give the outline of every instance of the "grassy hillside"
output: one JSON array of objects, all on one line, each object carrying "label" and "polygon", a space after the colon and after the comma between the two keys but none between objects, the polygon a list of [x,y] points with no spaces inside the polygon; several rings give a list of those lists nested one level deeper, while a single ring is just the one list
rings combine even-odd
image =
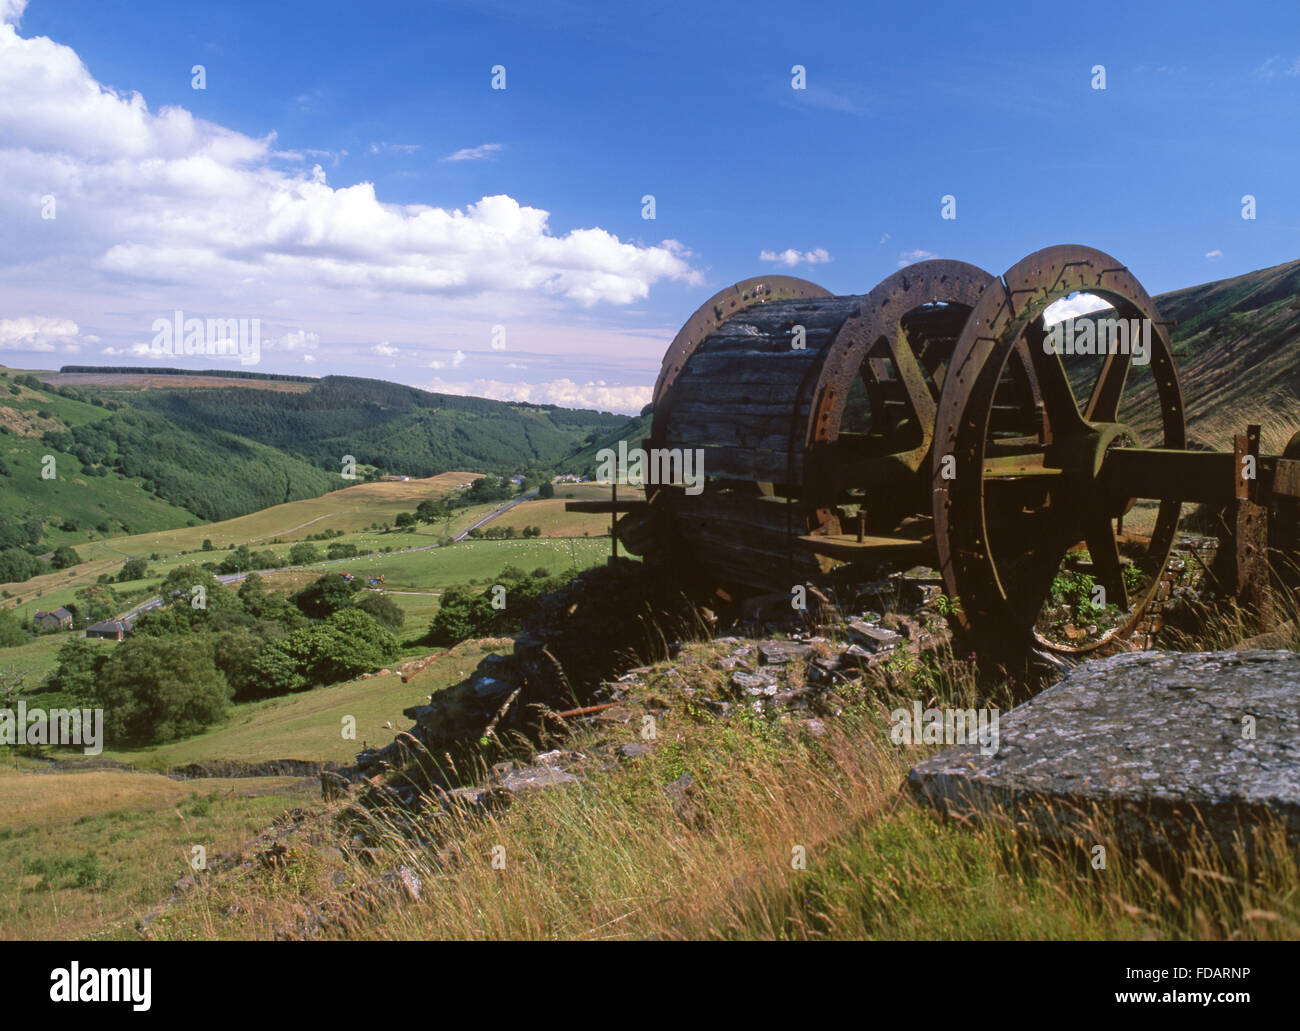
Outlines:
[{"label": "grassy hillside", "polygon": [[[1192,442],[1219,448],[1231,448],[1233,432],[1243,432],[1248,421],[1263,424],[1265,450],[1279,451],[1300,422],[1300,309],[1294,307],[1300,299],[1300,260],[1238,276],[1166,293],[1154,298],[1162,318],[1176,322],[1171,332]],[[1134,370],[1134,387],[1145,386],[1133,399],[1132,408],[1154,412],[1154,391],[1148,370]]]},{"label": "grassy hillside", "polygon": [[[141,477],[109,469],[102,475],[90,476],[83,473],[83,463],[74,456],[45,442],[45,434],[64,434],[111,417],[104,408],[15,384],[11,375],[0,370],[0,514],[20,521],[34,517],[44,523],[44,539],[51,547],[118,534],[181,527],[197,521],[194,512],[148,491]],[[46,455],[53,455],[55,477],[46,479],[42,476]]]},{"label": "grassy hillside", "polygon": [[389,472],[427,477],[453,468],[475,467],[495,472],[514,472],[530,466],[549,467],[586,444],[587,437],[624,423],[624,416],[439,394],[376,380],[328,375],[304,392],[254,388],[248,384],[216,389],[187,389],[179,376],[177,386],[156,386],[133,399],[133,403],[192,429],[233,433],[303,457],[322,466],[336,467],[344,454]]},{"label": "grassy hillside", "polygon": [[578,475],[593,475],[597,466],[597,453],[604,448],[611,448],[617,451],[619,441],[626,440],[629,447],[639,447],[650,434],[652,419],[650,413],[626,419],[593,438],[558,466],[558,471]]}]

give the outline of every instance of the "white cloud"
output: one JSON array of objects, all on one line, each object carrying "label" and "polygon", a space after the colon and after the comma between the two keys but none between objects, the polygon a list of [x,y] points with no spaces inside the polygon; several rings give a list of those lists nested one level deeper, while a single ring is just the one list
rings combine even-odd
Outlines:
[{"label": "white cloud", "polygon": [[248,303],[285,304],[294,298],[307,310],[334,296],[526,297],[536,306],[557,300],[586,307],[601,303],[623,305],[645,298],[653,285],[664,280],[701,283],[680,245],[628,243],[600,227],[576,228],[557,236],[549,226],[549,213],[505,195],[487,196],[458,208],[383,202],[369,181],[332,187],[319,163],[311,171],[285,170],[275,157],[274,132],[258,139],[201,119],[180,106],[151,110],[140,93],[115,91],[96,82],[74,50],[44,37],[23,39],[11,24],[24,6],[19,0],[0,0],[6,23],[0,27],[0,222],[27,224],[41,195],[77,199],[58,210],[74,231],[56,234],[6,234],[0,253],[8,287],[22,288],[9,270],[29,266],[36,282],[39,263],[56,261],[66,270],[60,281],[70,295],[109,281],[227,291]]},{"label": "white cloud", "polygon": [[1045,309],[1043,315],[1044,325],[1050,326],[1065,320],[1108,309],[1112,307],[1110,303],[1095,295],[1086,293],[1076,293],[1053,302]]},{"label": "white cloud", "polygon": [[79,326],[69,319],[38,316],[29,316],[12,319],[0,319],[0,349],[47,353],[58,350],[75,351],[79,349]]},{"label": "white cloud", "polygon": [[451,363],[453,367],[460,367],[465,362],[466,356],[464,352],[458,349],[454,354]]},{"label": "white cloud", "polygon": [[1223,253],[1221,249],[1216,249],[1206,252],[1205,258],[1212,261],[1217,260],[1223,257]]},{"label": "white cloud", "polygon": [[422,145],[414,144],[373,143],[369,144],[368,153],[374,155],[386,152],[406,153],[407,154],[420,150]]},{"label": "white cloud", "polygon": [[483,397],[507,401],[521,401],[575,408],[585,408],[636,414],[651,400],[652,386],[612,385],[600,380],[580,384],[568,378],[539,383],[509,383],[488,379],[479,379],[463,382],[449,382],[436,378],[429,383],[421,384],[422,388],[434,392]]},{"label": "white cloud", "polygon": [[304,353],[302,356],[302,362],[310,364],[315,363],[317,359],[315,355],[308,353]]},{"label": "white cloud", "polygon": [[388,341],[374,345],[371,349],[371,353],[384,357],[392,357],[400,354],[399,349],[391,345]]},{"label": "white cloud", "polygon": [[1288,78],[1300,76],[1300,56],[1290,61],[1277,56],[1272,56],[1256,69],[1257,76],[1267,79],[1282,77]]},{"label": "white cloud", "polygon": [[20,20],[29,0],[0,0],[0,24],[17,24]]},{"label": "white cloud", "polygon": [[934,253],[921,249],[908,250],[900,253],[897,267],[902,268],[914,263],[925,260],[933,259],[937,257]]},{"label": "white cloud", "polygon": [[489,143],[474,147],[461,149],[443,158],[444,162],[454,162],[480,160],[487,159],[502,149],[502,145],[497,143]]},{"label": "white cloud", "polygon": [[276,340],[267,342],[267,346],[286,351],[313,350],[319,345],[319,337],[317,333],[298,329],[285,333]]},{"label": "white cloud", "polygon": [[760,252],[760,260],[782,264],[788,267],[794,267],[801,264],[815,265],[830,262],[832,258],[825,248],[816,248],[805,252],[801,252],[795,249],[787,249],[781,252],[777,252],[765,249]]}]

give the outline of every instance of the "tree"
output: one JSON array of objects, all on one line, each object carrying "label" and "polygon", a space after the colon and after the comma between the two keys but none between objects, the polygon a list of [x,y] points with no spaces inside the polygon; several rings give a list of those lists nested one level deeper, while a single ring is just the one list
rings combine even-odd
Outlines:
[{"label": "tree", "polygon": [[322,623],[302,628],[266,646],[253,663],[251,681],[257,694],[277,695],[352,678],[390,661],[397,654],[397,639],[368,615],[356,608],[348,608],[338,612]]},{"label": "tree", "polygon": [[402,609],[388,596],[383,593],[367,593],[357,601],[356,608],[366,613],[382,626],[394,631],[400,630],[405,621],[405,615]]},{"label": "tree", "polygon": [[441,500],[425,499],[416,507],[415,516],[420,522],[433,523],[444,517],[447,511],[447,504]]},{"label": "tree", "polygon": [[139,556],[126,561],[117,577],[117,582],[122,583],[143,579],[148,575],[147,561]]},{"label": "tree", "polygon": [[71,547],[67,545],[62,545],[55,549],[51,559],[51,564],[54,569],[59,570],[65,569],[78,564],[82,561],[77,552]]},{"label": "tree", "polygon": [[118,606],[118,600],[116,595],[110,587],[97,585],[80,588],[75,592],[75,596],[81,604],[87,623],[99,622],[111,618]]},{"label": "tree", "polygon": [[469,585],[455,585],[443,591],[438,612],[432,621],[426,638],[431,644],[450,647],[474,635],[476,624],[474,609],[478,594]]},{"label": "tree", "polygon": [[215,665],[213,644],[206,635],[181,638],[130,637],[112,649],[87,691],[78,698],[87,707],[104,709],[105,736],[112,744],[132,746],[161,743],[195,734],[223,717],[230,692],[226,679]]},{"label": "tree", "polygon": [[411,528],[417,525],[417,517],[415,513],[411,512],[401,512],[395,517],[394,524],[399,529]]},{"label": "tree", "polygon": [[316,649],[310,677],[315,683],[326,684],[349,679],[392,660],[396,655],[398,643],[394,635],[361,610],[351,607],[336,613],[317,632]]},{"label": "tree", "polygon": [[48,570],[46,564],[20,548],[14,547],[0,551],[0,583],[25,581]]},{"label": "tree", "polygon": [[237,627],[223,632],[215,636],[214,647],[214,662],[226,679],[233,697],[238,700],[256,697],[258,693],[256,661],[266,645],[265,639],[247,628]]},{"label": "tree", "polygon": [[310,628],[304,628],[263,648],[252,664],[249,689],[256,696],[277,696],[305,689],[311,685],[303,671],[306,667],[309,653]]},{"label": "tree", "polygon": [[25,644],[29,638],[25,626],[11,609],[0,610],[0,647],[12,647]]},{"label": "tree", "polygon": [[248,571],[256,567],[253,556],[246,544],[242,544],[219,563],[217,569],[219,573],[228,574]]},{"label": "tree", "polygon": [[57,690],[73,698],[84,698],[89,696],[98,678],[98,673],[108,656],[109,648],[101,644],[97,645],[85,638],[71,638],[58,649],[56,669],[51,678],[52,684]]},{"label": "tree", "polygon": [[327,573],[294,595],[292,599],[295,605],[306,615],[315,619],[325,619],[344,608],[350,606],[356,593],[360,588],[359,581],[346,579],[338,573]]},{"label": "tree", "polygon": [[554,498],[555,494],[554,484],[549,479],[542,483],[538,489],[538,497],[542,499],[549,499]]},{"label": "tree", "polygon": [[303,542],[292,546],[289,553],[289,562],[293,565],[311,565],[321,561],[321,553],[315,546],[309,543]]}]

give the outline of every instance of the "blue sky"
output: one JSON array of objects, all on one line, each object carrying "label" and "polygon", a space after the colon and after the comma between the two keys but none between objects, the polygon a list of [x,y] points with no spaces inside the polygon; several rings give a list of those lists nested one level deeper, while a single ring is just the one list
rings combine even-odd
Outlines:
[{"label": "blue sky", "polygon": [[[364,374],[454,392],[635,411],[647,399],[665,347],[680,325],[709,294],[739,279],[773,270],[810,278],[837,293],[862,293],[907,261],[930,255],[964,259],[999,273],[1032,250],[1054,243],[1085,243],[1115,254],[1155,293],[1300,258],[1300,6],[1287,4],[1192,9],[1182,3],[1091,5],[1085,13],[1055,15],[1040,4],[849,5],[575,3],[279,4],[0,0],[0,362],[15,367],[102,364],[231,365],[196,356],[150,356],[153,321],[178,309],[198,318],[258,317],[264,372]],[[957,219],[940,218],[942,196],[955,196]],[[807,90],[792,89],[792,66],[805,66]],[[1256,219],[1241,218],[1244,194],[1256,197]],[[490,88],[494,65],[505,66],[505,90]],[[1094,65],[1105,66],[1106,90],[1092,89]],[[204,65],[206,89],[193,89],[192,66]],[[645,194],[655,196],[655,220],[642,218]]]}]

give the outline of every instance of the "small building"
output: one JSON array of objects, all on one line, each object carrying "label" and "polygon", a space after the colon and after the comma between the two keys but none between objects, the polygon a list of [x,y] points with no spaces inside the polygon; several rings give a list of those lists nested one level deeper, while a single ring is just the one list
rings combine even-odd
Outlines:
[{"label": "small building", "polygon": [[35,632],[46,632],[71,629],[73,621],[73,614],[65,608],[61,607],[51,611],[36,611],[33,617],[33,628]]},{"label": "small building", "polygon": [[119,641],[123,640],[134,629],[131,620],[114,620],[102,621],[92,624],[87,628],[86,637],[113,639]]}]

